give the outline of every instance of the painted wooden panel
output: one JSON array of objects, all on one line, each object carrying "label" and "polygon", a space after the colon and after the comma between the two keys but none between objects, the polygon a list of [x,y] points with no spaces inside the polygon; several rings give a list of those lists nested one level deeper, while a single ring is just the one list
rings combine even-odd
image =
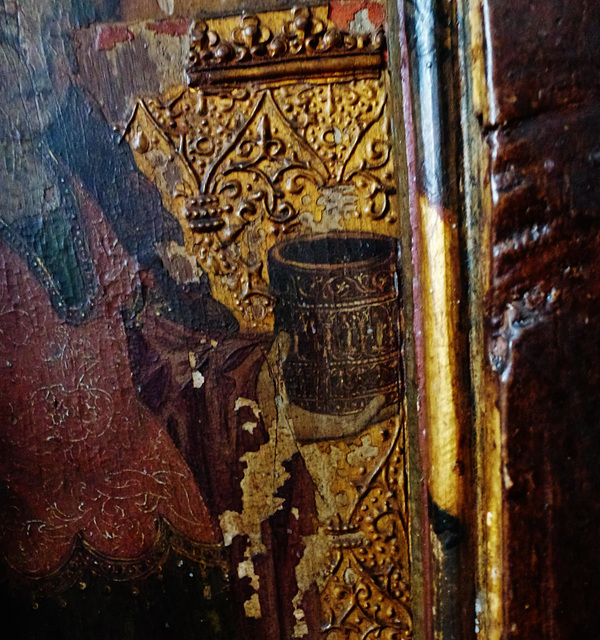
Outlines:
[{"label": "painted wooden panel", "polygon": [[[240,16],[241,3],[151,2],[22,1],[1,6],[3,103],[0,226],[0,349],[2,598],[7,607],[6,622],[23,638],[411,638],[402,282],[398,261],[399,214],[407,195],[405,155],[392,152],[390,92],[382,5],[371,3],[324,6]],[[276,8],[268,1],[253,10]]]}]

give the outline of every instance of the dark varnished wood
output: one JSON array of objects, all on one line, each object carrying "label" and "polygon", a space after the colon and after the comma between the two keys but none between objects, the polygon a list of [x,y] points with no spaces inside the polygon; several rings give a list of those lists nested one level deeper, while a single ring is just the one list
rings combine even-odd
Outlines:
[{"label": "dark varnished wood", "polygon": [[493,286],[489,300],[494,324],[500,324],[507,305],[528,295],[567,299],[576,297],[580,288],[590,288],[590,294],[595,295],[595,270],[597,263],[600,228],[600,187],[598,181],[600,162],[600,133],[596,127],[600,117],[600,105],[594,104],[546,114],[495,131],[485,136],[490,158],[489,180],[494,202],[491,208]]},{"label": "dark varnished wood", "polygon": [[504,431],[503,510],[505,541],[504,570],[504,638],[541,638],[597,638],[600,552],[597,543],[600,515],[597,499],[600,478],[597,467],[600,444],[600,395],[598,321],[589,322],[572,308],[561,314],[542,315],[530,326],[514,330],[509,366],[505,373],[500,398],[501,417]]},{"label": "dark varnished wood", "polygon": [[567,105],[584,102],[599,95],[600,85],[597,69],[600,62],[600,14],[595,0],[548,0],[544,2],[529,2],[521,0],[496,0],[483,3],[484,22],[488,37],[486,41],[488,88],[490,99],[490,113],[489,124],[496,125]]},{"label": "dark varnished wood", "polygon": [[546,639],[596,638],[600,616],[596,605],[600,559],[595,539],[600,528],[600,508],[598,501],[600,439],[598,430],[600,297],[600,193],[598,185],[600,150],[597,65],[600,15],[592,3],[550,2],[536,5],[521,0],[514,2],[483,2],[483,11],[487,109],[480,129],[484,174],[481,234],[489,234],[482,244],[488,252],[480,257],[489,265],[483,305],[488,365],[493,373],[499,424],[500,467],[496,471],[501,493],[500,544],[501,603],[493,638]]}]

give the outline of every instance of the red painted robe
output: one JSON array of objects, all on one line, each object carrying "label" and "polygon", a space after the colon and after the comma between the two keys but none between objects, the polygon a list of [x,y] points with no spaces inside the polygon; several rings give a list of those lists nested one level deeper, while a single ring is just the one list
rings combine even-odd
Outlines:
[{"label": "red painted robe", "polygon": [[[64,323],[53,310],[46,293],[24,260],[5,244],[0,244],[0,473],[5,495],[0,502],[0,552],[19,573],[42,577],[60,570],[67,562],[79,536],[104,556],[124,560],[152,555],[159,519],[165,519],[191,542],[214,544],[222,541],[216,518],[225,510],[241,510],[240,482],[244,472],[243,453],[258,449],[268,436],[262,422],[248,407],[237,408],[236,398],[256,399],[256,380],[268,343],[257,337],[232,337],[213,349],[208,338],[171,322],[147,309],[139,316],[140,330],[129,328],[129,344],[121,311],[132,306],[133,290],[139,283],[139,264],[124,252],[97,206],[88,200],[83,205],[84,224],[99,280],[98,303],[91,318],[78,327]],[[311,534],[314,496],[303,465],[297,455],[290,463],[291,478],[278,494],[285,506],[264,524],[263,539],[267,552],[254,561],[260,579],[261,619],[246,618],[243,605],[254,592],[247,577],[237,577],[236,567],[246,557],[247,539],[238,535],[228,549],[233,581],[231,596],[240,637],[290,638],[295,621],[292,600],[296,593],[295,568],[303,552],[302,536]],[[318,607],[313,593],[306,600],[309,628],[318,628]],[[189,353],[194,353],[205,382],[198,389],[192,384]],[[252,418],[258,426],[251,432],[241,426]]]},{"label": "red painted robe", "polygon": [[88,201],[82,206],[89,246],[99,279],[97,305],[91,318],[79,326],[65,324],[54,311],[44,290],[23,259],[4,243],[0,245],[0,474],[4,495],[0,505],[0,552],[16,571],[38,577],[56,571],[68,560],[78,536],[100,553],[119,559],[131,559],[150,554],[155,543],[158,521],[165,518],[176,531],[195,543],[219,543],[219,527],[209,513],[190,470],[157,417],[143,406],[133,385],[120,309],[125,306],[138,276],[135,261],[124,253],[97,207]]}]

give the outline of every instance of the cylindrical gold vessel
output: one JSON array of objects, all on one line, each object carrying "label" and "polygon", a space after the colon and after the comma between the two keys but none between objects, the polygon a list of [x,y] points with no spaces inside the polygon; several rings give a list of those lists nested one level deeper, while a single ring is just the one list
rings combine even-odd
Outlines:
[{"label": "cylindrical gold vessel", "polygon": [[284,365],[284,376],[290,402],[315,413],[340,415],[360,412],[376,395],[385,395],[387,405],[397,402],[401,382],[399,314],[400,294],[397,271],[397,243],[394,238],[364,233],[337,232],[294,237],[273,246],[268,255],[268,268],[271,287],[277,296],[275,311],[275,330],[288,332],[292,338],[290,352]]}]

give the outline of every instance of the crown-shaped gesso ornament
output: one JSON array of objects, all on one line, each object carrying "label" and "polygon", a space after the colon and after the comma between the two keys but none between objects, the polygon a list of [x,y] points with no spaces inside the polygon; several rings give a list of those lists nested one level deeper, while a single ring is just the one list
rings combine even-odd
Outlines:
[{"label": "crown-shaped gesso ornament", "polygon": [[384,64],[385,37],[382,29],[375,33],[353,34],[342,31],[313,16],[309,7],[292,9],[290,21],[285,22],[279,33],[275,33],[256,16],[244,15],[228,40],[222,37],[202,20],[195,21],[191,27],[188,65],[186,69],[190,86],[204,89],[253,81],[263,84],[278,83],[325,75],[330,78],[350,75],[354,78],[375,77]]}]

